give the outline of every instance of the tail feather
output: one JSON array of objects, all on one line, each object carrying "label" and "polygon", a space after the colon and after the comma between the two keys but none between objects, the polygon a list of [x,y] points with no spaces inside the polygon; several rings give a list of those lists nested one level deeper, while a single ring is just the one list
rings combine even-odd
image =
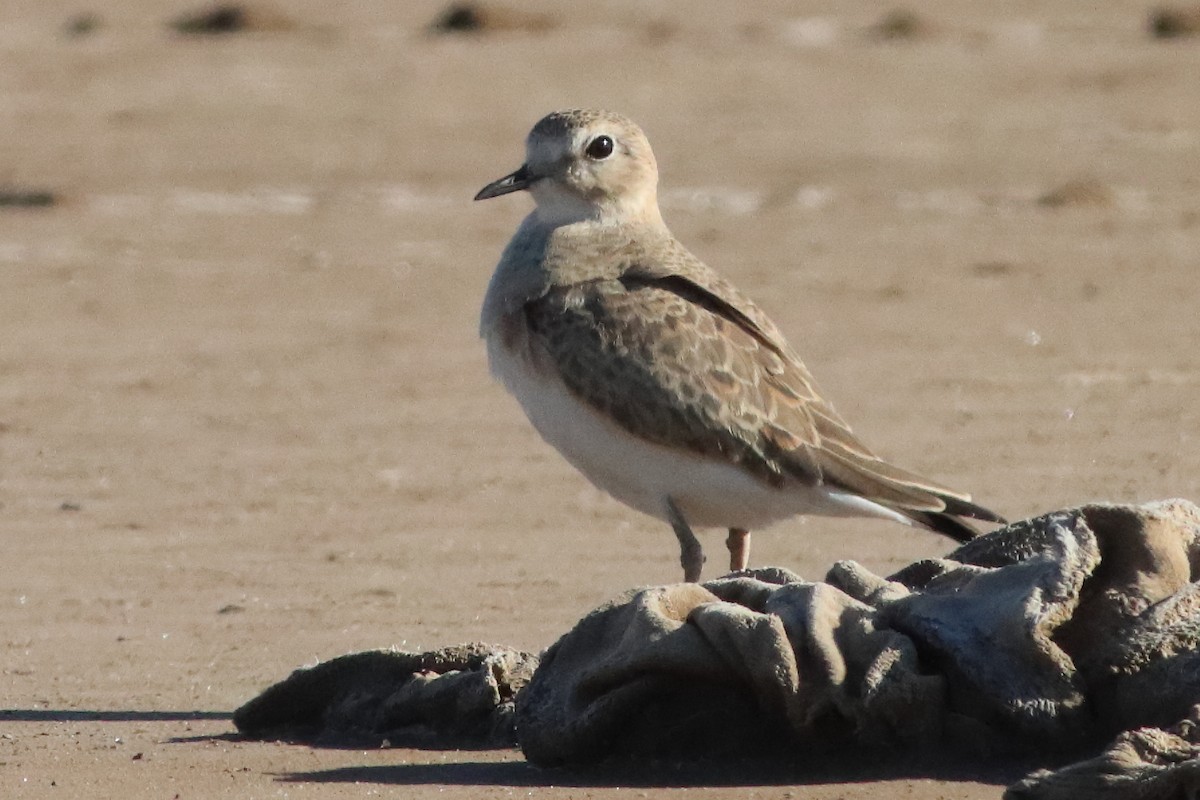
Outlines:
[{"label": "tail feather", "polygon": [[941,496],[946,506],[945,513],[955,516],[966,517],[983,521],[1007,524],[1007,520],[997,513],[968,500],[953,496]]},{"label": "tail feather", "polygon": [[980,535],[980,531],[962,519],[963,517],[988,522],[1005,524],[1006,520],[997,513],[966,500],[951,496],[942,496],[946,509],[941,512],[904,512],[916,523],[961,543],[969,541]]},{"label": "tail feather", "polygon": [[955,491],[874,457],[852,439],[848,429],[844,429],[841,436],[856,447],[851,447],[841,441],[828,441],[823,447],[815,449],[797,449],[794,453],[804,452],[810,459],[803,462],[793,457],[790,463],[801,476],[815,469],[821,482],[838,487],[900,514],[918,525],[947,536],[959,542],[966,542],[978,536],[979,531],[961,518],[975,519],[987,522],[1006,523],[1005,519],[996,513],[971,501],[970,496]]},{"label": "tail feather", "polygon": [[910,516],[917,524],[950,538],[957,542],[962,543],[968,542],[980,535],[980,531],[971,525],[956,517],[943,513],[915,512]]}]

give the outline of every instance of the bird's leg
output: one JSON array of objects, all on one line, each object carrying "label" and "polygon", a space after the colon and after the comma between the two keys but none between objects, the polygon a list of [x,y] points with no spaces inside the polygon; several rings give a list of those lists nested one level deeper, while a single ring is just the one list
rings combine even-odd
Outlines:
[{"label": "bird's leg", "polygon": [[750,546],[750,530],[739,528],[730,528],[726,542],[730,556],[730,571],[735,572],[745,570],[748,566]]},{"label": "bird's leg", "polygon": [[680,545],[681,552],[680,562],[684,570],[684,582],[698,583],[705,558],[700,543],[692,531],[686,520],[672,499],[668,498],[667,503],[668,517]]}]

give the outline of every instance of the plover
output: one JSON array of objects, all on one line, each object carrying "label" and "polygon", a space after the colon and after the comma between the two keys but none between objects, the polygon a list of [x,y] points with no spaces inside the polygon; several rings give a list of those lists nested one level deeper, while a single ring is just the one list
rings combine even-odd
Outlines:
[{"label": "plover", "polygon": [[862,444],[819,392],[803,362],[762,310],[677,241],[664,223],[657,202],[657,164],[645,134],[633,121],[609,111],[571,110],[552,113],[537,122],[527,138],[525,165],[480,190],[476,201],[528,189],[536,204],[505,249],[486,292],[480,323],[492,371],[515,397],[538,432],[594,484],[631,507],[670,523],[678,539],[685,581],[698,581],[705,556],[692,526],[727,528],[731,571],[747,568],[750,530],[798,515],[879,517],[926,528],[965,542],[978,533],[962,517],[1001,523],[1003,518],[962,494],[883,461]]}]

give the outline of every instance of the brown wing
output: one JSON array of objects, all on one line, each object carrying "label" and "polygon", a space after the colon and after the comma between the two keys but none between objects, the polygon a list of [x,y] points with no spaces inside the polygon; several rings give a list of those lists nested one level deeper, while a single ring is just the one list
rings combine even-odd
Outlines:
[{"label": "brown wing", "polygon": [[[903,511],[945,513],[948,501],[956,505],[954,513],[990,518],[964,496],[883,462],[859,441],[831,406],[818,395],[811,376],[761,311],[723,281],[718,294],[680,274],[652,275],[634,268],[617,280],[598,280],[558,288],[525,305],[529,327],[571,391],[639,437],[661,444],[685,447],[699,454],[722,457],[739,464],[776,486],[789,478],[812,484],[827,484]],[[913,519],[932,528],[927,514],[916,513]]]},{"label": "brown wing", "polygon": [[[525,305],[526,320],[540,350],[547,355],[571,392],[634,434],[655,443],[686,448],[699,454],[722,457],[743,465],[765,479],[779,482],[784,471],[761,450],[765,442],[760,434],[775,396],[760,385],[764,376],[752,356],[764,346],[731,322],[665,289],[648,286],[628,287],[617,280],[600,280],[555,289]],[[799,433],[810,438],[815,435],[810,428]]]}]

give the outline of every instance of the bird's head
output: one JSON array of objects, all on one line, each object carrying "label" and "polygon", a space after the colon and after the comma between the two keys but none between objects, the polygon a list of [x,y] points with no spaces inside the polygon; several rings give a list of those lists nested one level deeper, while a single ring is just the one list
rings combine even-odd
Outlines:
[{"label": "bird's head", "polygon": [[551,113],[538,122],[527,137],[526,162],[516,171],[484,187],[474,199],[482,200],[521,190],[530,190],[537,205],[537,215],[550,224],[562,224],[589,219],[643,220],[661,223],[657,202],[657,165],[647,138],[638,125],[623,116],[612,112],[591,110],[570,110]]}]

